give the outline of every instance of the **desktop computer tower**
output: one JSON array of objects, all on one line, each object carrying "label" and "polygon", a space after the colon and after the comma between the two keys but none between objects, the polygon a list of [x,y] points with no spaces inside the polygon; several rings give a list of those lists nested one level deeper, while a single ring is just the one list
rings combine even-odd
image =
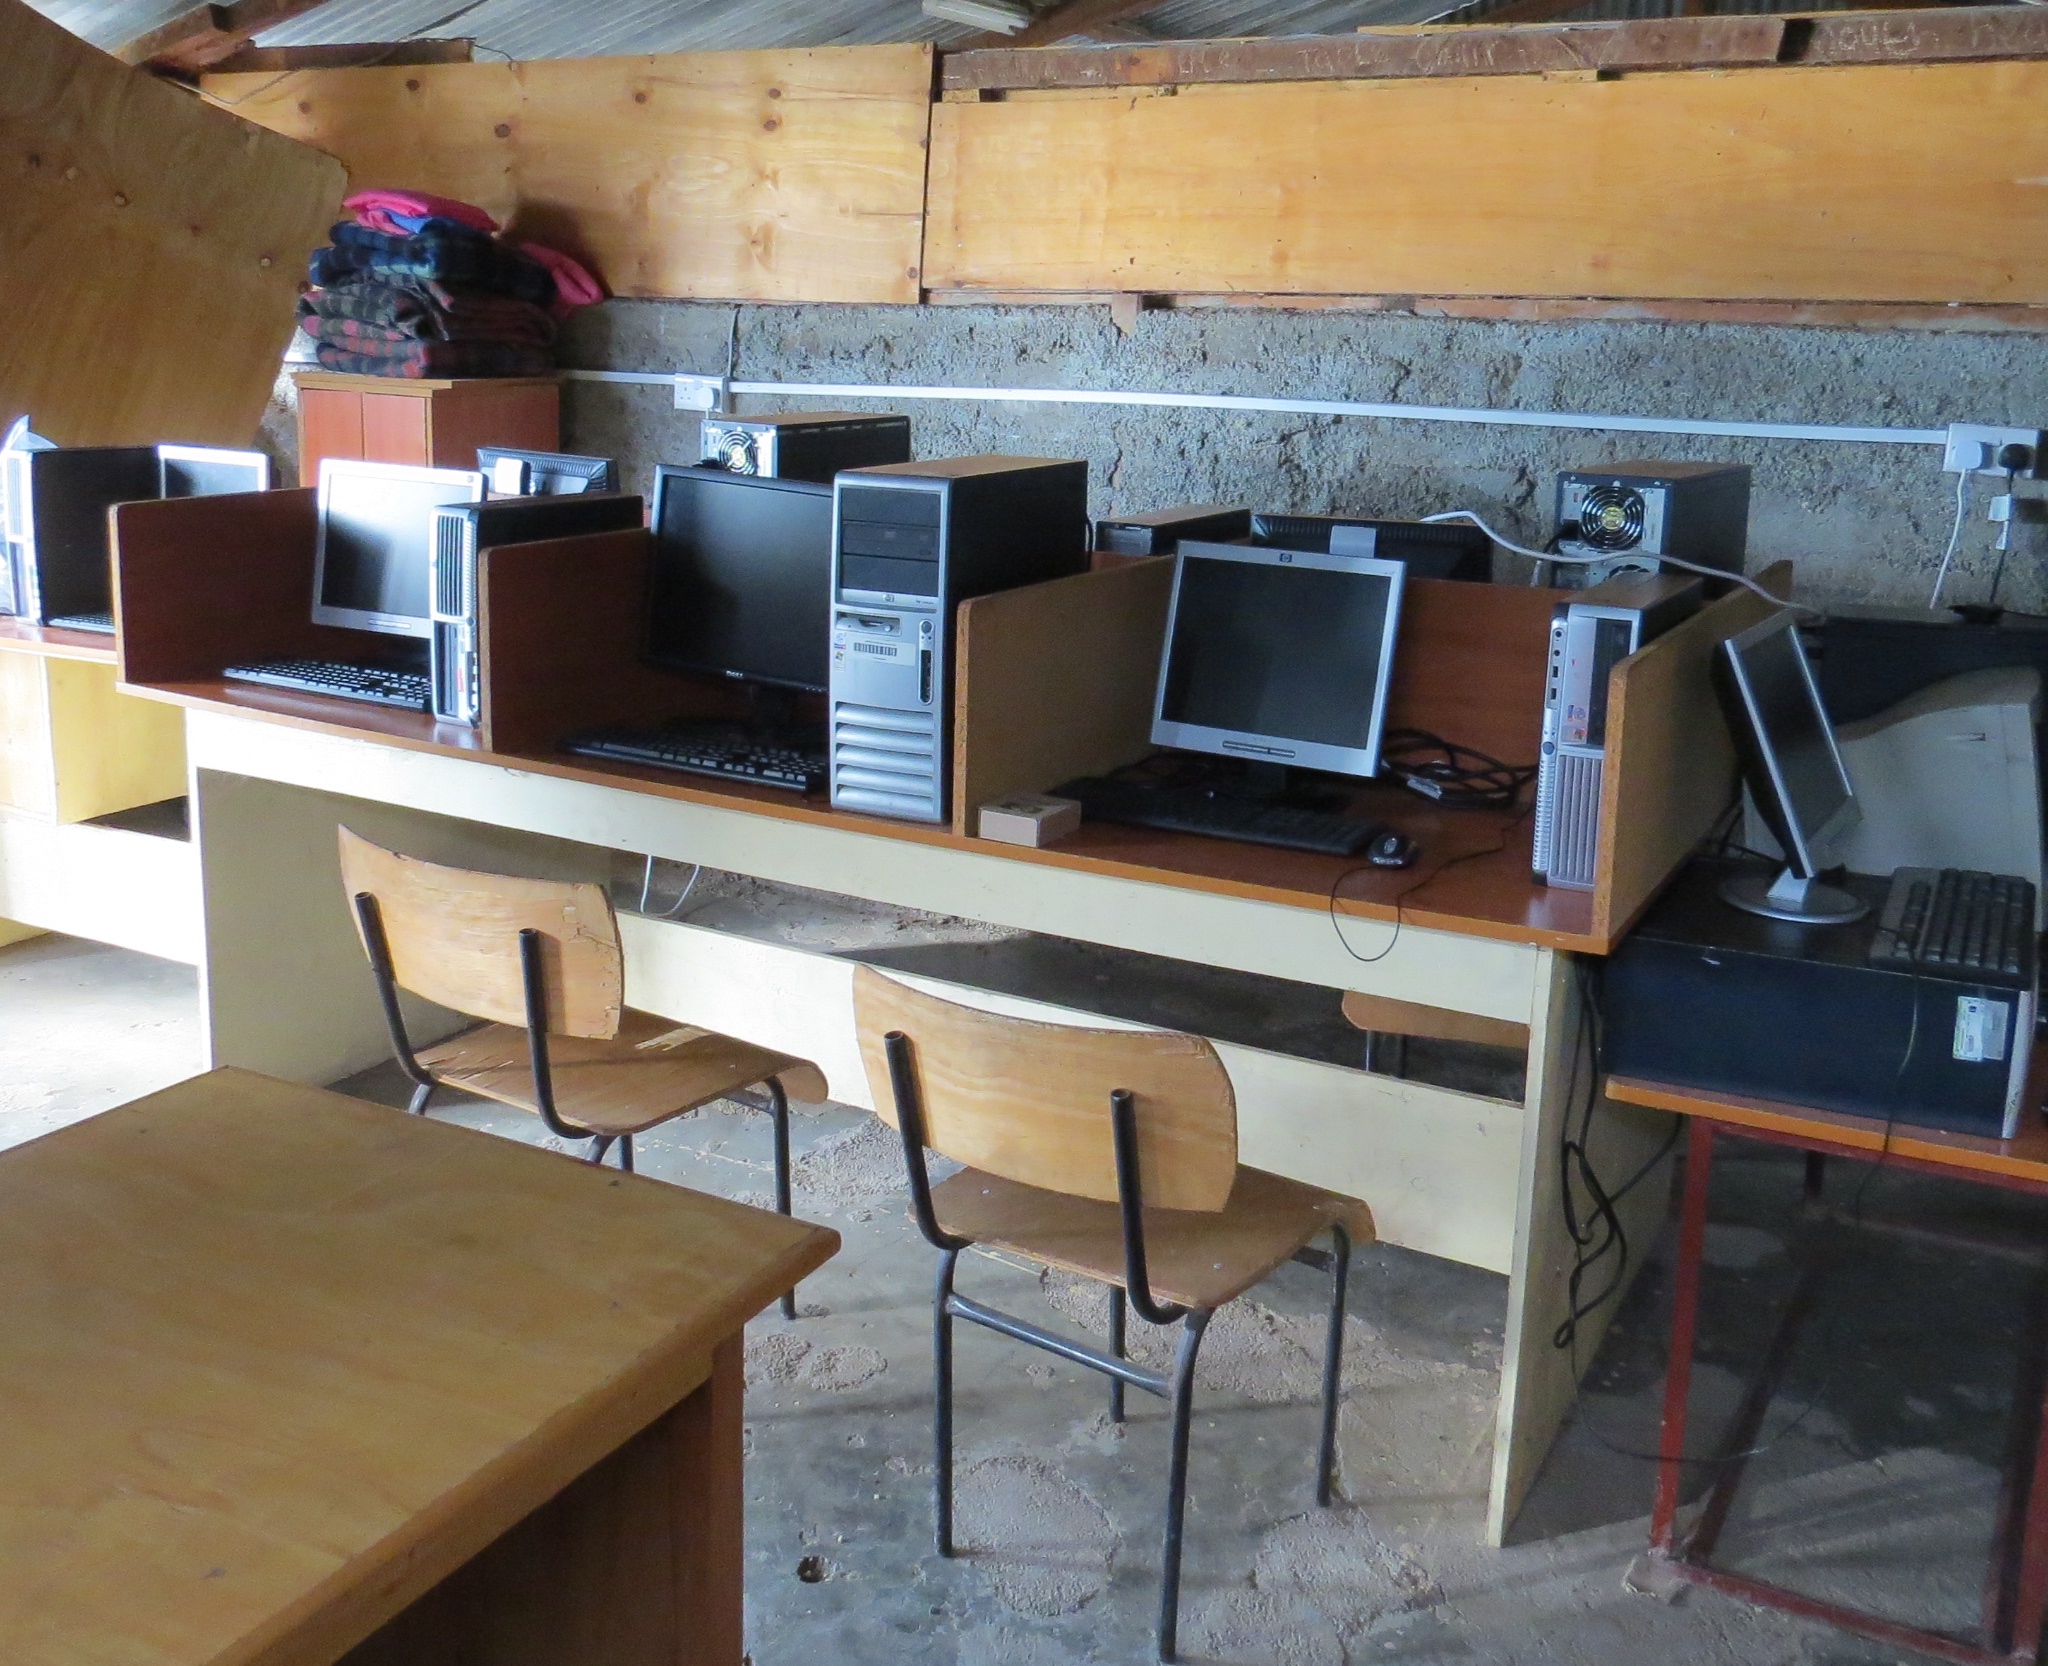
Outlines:
[{"label": "desktop computer tower", "polygon": [[982,455],[843,472],[835,483],[828,753],[833,807],[934,823],[948,815],[953,629],[956,604],[979,595],[1084,572],[1089,561],[1085,462]]},{"label": "desktop computer tower", "polygon": [[790,413],[752,417],[722,415],[706,417],[701,425],[700,461],[735,473],[829,484],[841,470],[909,462],[911,455],[910,423],[908,417],[894,414]]},{"label": "desktop computer tower", "polygon": [[1181,506],[1170,509],[1101,519],[1096,525],[1096,552],[1129,556],[1173,554],[1182,540],[1225,543],[1241,539],[1250,534],[1252,517],[1247,509],[1221,506]]},{"label": "desktop computer tower", "polygon": [[431,547],[429,668],[432,711],[438,719],[473,726],[480,721],[478,557],[483,548],[639,528],[644,525],[643,499],[635,493],[581,494],[504,498],[436,509]]},{"label": "desktop computer tower", "polygon": [[1702,580],[1676,573],[1620,577],[1586,592],[1581,600],[1558,605],[1553,613],[1538,766],[1533,863],[1536,878],[1552,885],[1579,890],[1593,890],[1600,839],[1609,674],[1618,663],[1700,607]]},{"label": "desktop computer tower", "polygon": [[1751,469],[1743,465],[1629,460],[1596,469],[1568,471],[1557,476],[1556,519],[1560,555],[1605,558],[1595,564],[1558,567],[1558,582],[1573,588],[1601,582],[1625,572],[1664,571],[1656,557],[1667,555],[1734,574],[1743,571],[1751,486]]},{"label": "desktop computer tower", "polygon": [[52,618],[106,612],[111,595],[108,511],[114,504],[160,497],[161,475],[156,448],[142,447],[82,447],[0,453],[0,613],[42,623]]}]

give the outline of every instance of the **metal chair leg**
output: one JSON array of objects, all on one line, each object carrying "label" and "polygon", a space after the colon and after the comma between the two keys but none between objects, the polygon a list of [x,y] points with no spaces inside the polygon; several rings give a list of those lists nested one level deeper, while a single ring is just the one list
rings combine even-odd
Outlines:
[{"label": "metal chair leg", "polygon": [[1163,1663],[1177,1660],[1177,1624],[1180,1587],[1189,1436],[1196,1357],[1212,1310],[1194,1309],[1186,1314],[1177,1350],[1173,1382],[1173,1404],[1167,1510],[1164,1538],[1161,1598],[1158,1627],[1158,1656]]},{"label": "metal chair leg", "polygon": [[437,1085],[434,1081],[429,1080],[418,1083],[415,1087],[408,1105],[409,1114],[424,1116]]},{"label": "metal chair leg", "polygon": [[[786,1092],[778,1078],[771,1078],[764,1084],[773,1123],[775,1204],[777,1212],[785,1216],[792,1215],[790,1114]],[[792,1321],[798,1316],[794,1288],[783,1293],[780,1304],[783,1316]]]},{"label": "metal chair leg", "polygon": [[635,1156],[633,1136],[627,1135],[619,1139],[619,1159],[621,1171],[629,1173],[635,1172]]},{"label": "metal chair leg", "polygon": [[1342,1358],[1351,1240],[1346,1226],[1334,1222],[1331,1228],[1333,1241],[1332,1292],[1322,1384],[1322,1424],[1315,1497],[1319,1506],[1328,1506],[1333,1496]]},{"label": "metal chair leg", "polygon": [[[1127,1296],[1122,1286],[1110,1286],[1109,1336],[1110,1352],[1119,1359],[1126,1357]],[[1125,1421],[1125,1384],[1120,1378],[1111,1377],[1110,1382],[1110,1418],[1113,1423],[1120,1424]]]},{"label": "metal chair leg", "polygon": [[951,1558],[954,1552],[952,1527],[953,1397],[952,1315],[949,1307],[959,1249],[942,1251],[934,1298],[934,1464],[935,1543],[939,1556]]},{"label": "metal chair leg", "polygon": [[614,1136],[595,1136],[594,1147],[585,1160],[593,1167],[601,1167],[614,1141]]}]

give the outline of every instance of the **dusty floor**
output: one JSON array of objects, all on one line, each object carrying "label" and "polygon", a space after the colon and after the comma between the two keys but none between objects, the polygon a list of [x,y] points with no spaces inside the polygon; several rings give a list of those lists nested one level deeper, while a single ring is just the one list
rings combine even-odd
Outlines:
[{"label": "dusty floor", "polygon": [[[1504,1287],[1498,1278],[1396,1250],[1368,1249],[1355,1270],[1347,1341],[1340,1505],[1318,1512],[1309,1495],[1320,1276],[1294,1267],[1212,1326],[1199,1377],[1182,1643],[1189,1659],[1257,1664],[1461,1661],[1873,1666],[1901,1655],[1698,1590],[1669,1603],[1623,1584],[1644,1537],[1668,1291],[1656,1251],[1507,1550],[1479,1546]],[[960,1559],[941,1563],[929,1544],[929,1282],[933,1259],[905,1220],[898,1154],[873,1118],[833,1107],[799,1119],[798,1209],[842,1231],[845,1253],[801,1288],[802,1318],[764,1317],[750,1331],[749,1629],[755,1666],[912,1661],[1042,1665],[1149,1660],[1165,1449],[1163,1409],[1139,1395],[1124,1431],[1107,1425],[1104,1387],[1078,1369],[962,1326],[959,1356]],[[1694,1448],[1709,1451],[1714,1417],[1732,1407],[1804,1256],[1824,1255],[1822,1303],[1768,1416],[1723,1560],[1929,1623],[1971,1624],[2012,1400],[2016,1337],[2035,1284],[2048,1209],[1861,1167],[1830,1175],[1830,1200],[1865,1222],[1905,1215],[1999,1237],[1985,1255],[1851,1225],[1800,1226],[1798,1166],[1755,1147],[1728,1148],[1717,1181]],[[0,1144],[32,1137],[187,1073],[197,1049],[194,976],[186,969],[47,937],[0,951]],[[766,1118],[715,1108],[644,1141],[641,1168],[664,1179],[766,1201]],[[962,1287],[1028,1316],[1102,1330],[1100,1296],[980,1255]],[[530,1120],[459,1104],[438,1115],[511,1137],[540,1138]],[[371,1098],[399,1099],[396,1072],[381,1068],[348,1085]]]}]

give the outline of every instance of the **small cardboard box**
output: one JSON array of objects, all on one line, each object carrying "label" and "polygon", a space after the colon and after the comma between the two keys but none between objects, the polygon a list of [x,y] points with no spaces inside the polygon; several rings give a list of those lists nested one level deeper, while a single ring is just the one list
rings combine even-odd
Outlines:
[{"label": "small cardboard box", "polygon": [[1037,794],[1014,794],[981,807],[979,814],[979,834],[983,838],[1032,847],[1049,845],[1073,832],[1081,823],[1081,805],[1073,800]]}]

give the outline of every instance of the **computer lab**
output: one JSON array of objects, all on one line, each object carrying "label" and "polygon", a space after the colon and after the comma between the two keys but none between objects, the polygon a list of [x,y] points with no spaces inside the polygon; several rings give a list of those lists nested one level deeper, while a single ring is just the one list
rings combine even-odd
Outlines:
[{"label": "computer lab", "polygon": [[0,1407],[0,1666],[1782,1666],[2043,1665],[2048,1632],[2048,1052],[2041,1035],[2048,559],[2048,11],[2036,0],[1632,0],[470,0],[0,0]]}]

